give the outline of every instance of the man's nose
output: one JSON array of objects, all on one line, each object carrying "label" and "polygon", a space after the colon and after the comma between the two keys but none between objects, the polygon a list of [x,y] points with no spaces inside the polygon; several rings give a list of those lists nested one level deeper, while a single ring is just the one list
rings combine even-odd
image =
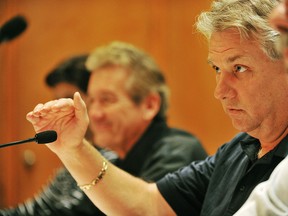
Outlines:
[{"label": "man's nose", "polygon": [[214,92],[214,97],[219,100],[223,100],[227,98],[233,98],[236,94],[236,92],[233,85],[233,74],[232,74],[225,72],[221,72],[221,74],[217,75],[216,82],[216,86]]},{"label": "man's nose", "polygon": [[98,104],[94,102],[94,103],[89,104],[88,111],[89,117],[92,119],[99,119],[103,117],[105,112],[104,111],[102,107],[98,105],[96,105]]}]

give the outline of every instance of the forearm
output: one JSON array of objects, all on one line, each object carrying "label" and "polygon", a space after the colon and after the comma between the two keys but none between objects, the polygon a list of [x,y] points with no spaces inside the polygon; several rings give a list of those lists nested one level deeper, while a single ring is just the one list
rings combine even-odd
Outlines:
[{"label": "forearm", "polygon": [[[95,185],[85,192],[87,195],[95,205],[108,215],[132,215],[159,215],[158,211],[157,200],[159,195],[155,185],[151,185],[140,179],[134,177],[128,174],[109,163],[107,171],[101,180]],[[90,144],[85,142],[81,147],[74,151],[60,155],[58,155],[64,164],[78,183],[80,185],[89,183],[94,179],[95,179],[102,168],[103,158]]]}]

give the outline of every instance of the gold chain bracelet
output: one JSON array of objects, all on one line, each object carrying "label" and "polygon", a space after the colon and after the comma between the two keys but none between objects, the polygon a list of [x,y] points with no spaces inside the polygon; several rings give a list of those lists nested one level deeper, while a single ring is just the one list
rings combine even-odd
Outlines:
[{"label": "gold chain bracelet", "polygon": [[78,186],[81,190],[85,191],[89,190],[92,186],[94,186],[102,179],[106,172],[108,168],[108,164],[106,160],[103,160],[103,163],[102,168],[98,175],[91,183],[82,185],[78,185]]}]

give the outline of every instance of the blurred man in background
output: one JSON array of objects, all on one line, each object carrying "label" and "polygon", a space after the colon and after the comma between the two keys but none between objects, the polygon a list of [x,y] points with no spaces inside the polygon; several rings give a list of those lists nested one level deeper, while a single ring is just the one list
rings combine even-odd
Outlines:
[{"label": "blurred man in background", "polygon": [[[88,58],[87,65],[91,74],[88,87],[88,102],[84,93],[84,95],[89,111],[90,127],[93,132],[93,142],[103,149],[113,150],[120,157],[116,160],[112,160],[112,163],[131,174],[139,177],[147,181],[156,181],[168,173],[176,170],[188,164],[192,161],[203,159],[208,155],[197,138],[189,133],[180,129],[172,128],[167,125],[166,114],[168,107],[169,91],[163,74],[152,58],[146,53],[130,44],[121,42],[113,42],[107,45],[97,48]],[[30,204],[25,205],[13,210],[14,214],[25,215],[30,211],[30,215],[101,215],[90,203],[72,179],[65,170],[65,175],[57,176],[59,185],[50,184],[55,190],[48,189],[48,195],[44,193]],[[75,88],[71,86],[71,82],[59,85],[54,81],[61,77],[55,69],[55,75],[49,75],[46,80],[49,86],[53,86],[55,92],[56,97],[70,97]],[[66,87],[73,90],[67,93],[67,89],[59,91],[60,87]],[[83,61],[78,66],[85,70]],[[66,178],[71,182],[67,185]],[[85,132],[87,128],[80,128]],[[100,151],[105,158],[109,158]],[[82,95],[84,90],[80,88]],[[70,67],[69,72],[74,70]]]}]

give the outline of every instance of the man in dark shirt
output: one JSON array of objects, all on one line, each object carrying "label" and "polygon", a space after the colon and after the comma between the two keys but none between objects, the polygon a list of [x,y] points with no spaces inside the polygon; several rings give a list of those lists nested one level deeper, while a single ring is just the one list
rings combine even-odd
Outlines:
[{"label": "man in dark shirt", "polygon": [[[88,101],[91,123],[91,128],[94,134],[93,141],[103,148],[115,151],[120,156],[117,160],[112,153],[108,151],[100,150],[101,154],[108,160],[129,173],[150,182],[158,180],[166,174],[186,165],[195,160],[201,160],[208,156],[197,138],[189,133],[179,129],[169,127],[166,122],[166,112],[168,105],[168,89],[163,75],[151,57],[132,45],[120,42],[114,42],[106,46],[100,47],[93,52],[90,58],[90,66],[93,70],[89,83]],[[82,215],[102,215],[102,213],[97,209],[80,189],[67,170],[63,169],[58,172],[53,182],[37,197],[13,209],[0,211],[0,215],[59,215],[63,216]],[[54,88],[55,96],[59,98],[66,97],[71,97],[76,90],[74,84],[81,86],[77,81],[70,81],[80,75],[82,69],[83,75],[79,77],[79,81],[87,75],[87,69],[83,66],[87,56],[73,61],[73,68],[70,63],[65,62],[58,67],[46,79],[48,85]],[[80,88],[82,97],[86,99],[86,88]],[[77,69],[80,74],[75,74]]]},{"label": "man in dark shirt", "polygon": [[280,35],[270,27],[268,21],[268,15],[278,2],[265,0],[253,1],[232,1],[220,0],[212,3],[211,11],[202,13],[199,18],[197,25],[198,29],[207,37],[210,43],[208,61],[216,73],[217,84],[214,96],[220,100],[225,111],[230,117],[235,128],[245,132],[237,135],[233,140],[220,147],[216,154],[199,163],[194,163],[178,172],[166,176],[157,183],[157,187],[164,198],[178,215],[232,215],[241,207],[257,184],[268,179],[275,167],[284,159],[288,152],[288,131],[287,127],[288,117],[286,109],[288,92],[288,76],[279,51],[276,46]]}]

